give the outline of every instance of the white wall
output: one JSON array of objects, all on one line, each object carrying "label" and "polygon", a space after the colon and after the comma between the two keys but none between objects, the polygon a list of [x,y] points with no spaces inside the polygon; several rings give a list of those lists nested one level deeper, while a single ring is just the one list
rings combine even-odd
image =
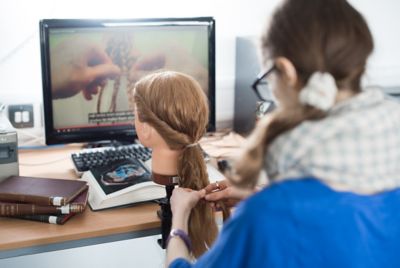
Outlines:
[{"label": "white wall", "polygon": [[[241,36],[258,35],[265,24],[266,19],[280,0],[203,0],[199,1],[179,0],[172,0],[168,1],[158,0],[135,1],[131,0],[115,0],[111,1],[101,0],[94,1],[74,0],[65,1],[57,0],[5,0],[0,2],[0,34],[2,41],[0,47],[0,102],[12,103],[31,102],[40,103],[42,98],[41,91],[41,77],[39,47],[38,20],[45,18],[110,18],[167,17],[215,16],[217,28],[217,64],[216,68],[217,80],[217,121],[224,122],[221,126],[229,125],[233,118],[233,96],[235,64],[235,36]],[[400,17],[397,13],[400,9],[400,1],[393,0],[372,1],[362,0],[350,0],[366,17],[375,36],[376,50],[370,62],[370,66],[368,70],[370,83],[388,86],[400,85],[400,32],[397,28],[400,24]],[[39,114],[40,110],[37,106],[35,111]],[[40,118],[36,118],[35,122],[40,122]]]},{"label": "white wall", "polygon": [[367,76],[369,84],[377,84],[383,86],[394,87],[392,86],[400,87],[400,33],[399,29],[400,23],[400,18],[399,14],[400,8],[400,1],[396,0],[371,1],[363,0],[350,0],[351,3],[366,17],[374,38],[375,44],[375,50],[369,62],[369,67],[367,71]]}]

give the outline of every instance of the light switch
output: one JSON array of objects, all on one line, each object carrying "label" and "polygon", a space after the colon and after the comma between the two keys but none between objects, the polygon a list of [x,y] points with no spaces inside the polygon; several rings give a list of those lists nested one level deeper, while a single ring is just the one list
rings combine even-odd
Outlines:
[{"label": "light switch", "polygon": [[22,119],[22,115],[21,111],[16,111],[14,114],[14,122],[17,123],[21,123]]},{"label": "light switch", "polygon": [[9,105],[8,108],[8,114],[10,122],[15,128],[30,128],[34,126],[33,108],[33,104],[17,104],[13,105]]},{"label": "light switch", "polygon": [[22,114],[22,122],[26,123],[30,121],[30,116],[28,111],[23,111]]}]

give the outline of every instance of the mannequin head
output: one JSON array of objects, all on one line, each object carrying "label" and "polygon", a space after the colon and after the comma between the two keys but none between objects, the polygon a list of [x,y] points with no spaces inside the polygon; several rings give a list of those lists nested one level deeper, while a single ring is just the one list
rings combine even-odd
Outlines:
[{"label": "mannequin head", "polygon": [[[196,190],[202,189],[209,184],[206,167],[201,149],[197,142],[205,134],[209,117],[207,98],[200,86],[193,78],[181,73],[168,71],[151,74],[139,80],[136,84],[131,96],[131,102],[135,110],[135,125],[138,136],[142,144],[152,149],[152,172],[164,175],[176,175],[180,176],[179,186]],[[217,234],[217,229],[212,208],[204,202],[200,202],[191,213],[189,221],[189,234],[193,242],[195,257],[201,255],[206,249],[206,245],[210,246]],[[204,230],[203,226],[207,226],[207,230]]]},{"label": "mannequin head", "polygon": [[[177,165],[180,162],[178,158],[186,155],[185,165],[192,162],[188,160],[193,159],[196,166],[198,161],[191,154],[201,153],[199,146],[189,147],[186,146],[197,142],[205,133],[208,121],[208,109],[207,98],[198,83],[192,78],[184,74],[175,72],[159,72],[147,76],[138,81],[135,86],[133,97],[133,103],[135,110],[135,125],[139,139],[142,144],[152,149],[153,153],[152,158],[153,171],[160,174],[167,175],[177,175],[184,177],[182,173],[178,174]],[[171,166],[164,163],[170,163],[175,162],[176,169],[172,170]]]}]

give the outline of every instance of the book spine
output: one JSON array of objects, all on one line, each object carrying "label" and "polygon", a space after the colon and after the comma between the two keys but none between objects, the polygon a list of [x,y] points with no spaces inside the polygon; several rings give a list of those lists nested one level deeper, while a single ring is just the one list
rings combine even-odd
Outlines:
[{"label": "book spine", "polygon": [[63,224],[71,217],[75,214],[71,214],[69,215],[56,216],[54,215],[30,215],[16,216],[16,218],[27,220],[42,222],[46,223],[62,225]]},{"label": "book spine", "polygon": [[0,201],[13,202],[30,203],[40,205],[52,205],[55,203],[54,200],[60,205],[56,205],[56,206],[65,205],[65,202],[62,202],[63,200],[60,201],[60,198],[52,197],[47,197],[28,195],[20,195],[16,194],[2,193],[4,194],[0,194]]},{"label": "book spine", "polygon": [[62,206],[66,205],[66,201],[65,198],[61,197],[51,197],[49,198],[50,202],[50,205],[57,206]]},{"label": "book spine", "polygon": [[61,214],[78,213],[80,213],[84,211],[85,209],[85,205],[83,204],[67,204],[67,205],[60,207],[59,207]]},{"label": "book spine", "polygon": [[51,206],[41,206],[33,204],[6,203],[0,202],[0,216],[8,216],[29,215],[52,214],[61,214],[80,213],[85,210],[85,204],[68,204],[64,206],[59,207]]},{"label": "book spine", "polygon": [[6,203],[0,203],[0,216],[10,216],[29,215],[50,214],[61,214],[59,213],[67,214],[70,212],[68,211],[62,211],[59,207],[49,206],[42,206],[31,204]]}]

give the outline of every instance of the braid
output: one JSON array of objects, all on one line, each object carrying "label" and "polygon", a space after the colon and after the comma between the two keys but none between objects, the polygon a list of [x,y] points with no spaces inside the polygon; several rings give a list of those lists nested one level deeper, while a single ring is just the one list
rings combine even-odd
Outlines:
[{"label": "braid", "polygon": [[258,177],[264,163],[265,155],[268,148],[278,136],[294,128],[306,120],[318,120],[325,117],[326,113],[310,106],[301,106],[289,111],[278,110],[274,112],[269,116],[264,117],[258,124],[248,141],[247,147],[235,165],[235,171],[233,176],[229,178],[235,185],[248,188],[253,188],[257,182]]},{"label": "braid", "polygon": [[186,135],[175,130],[165,122],[158,117],[145,103],[139,93],[134,94],[134,101],[137,105],[139,111],[138,113],[141,121],[146,122],[151,122],[151,124],[159,133],[163,133],[163,138],[168,141],[168,145],[171,146],[170,149],[175,150],[180,150],[191,143],[190,138]]},{"label": "braid", "polygon": [[[196,190],[204,189],[209,183],[207,169],[200,146],[193,146],[205,133],[208,120],[208,111],[207,98],[196,81],[185,75],[173,72],[165,72],[153,74],[141,79],[135,86],[136,92],[130,96],[131,103],[136,104],[137,112],[140,121],[148,123],[160,134],[171,150],[177,150],[181,152],[178,158],[177,173],[180,178],[179,186]],[[204,253],[213,243],[218,233],[214,212],[210,204],[204,201],[200,201],[192,210],[189,219],[189,235],[193,243],[193,256],[198,257]],[[163,90],[161,101],[155,103],[156,96],[161,96],[160,90]]]}]

